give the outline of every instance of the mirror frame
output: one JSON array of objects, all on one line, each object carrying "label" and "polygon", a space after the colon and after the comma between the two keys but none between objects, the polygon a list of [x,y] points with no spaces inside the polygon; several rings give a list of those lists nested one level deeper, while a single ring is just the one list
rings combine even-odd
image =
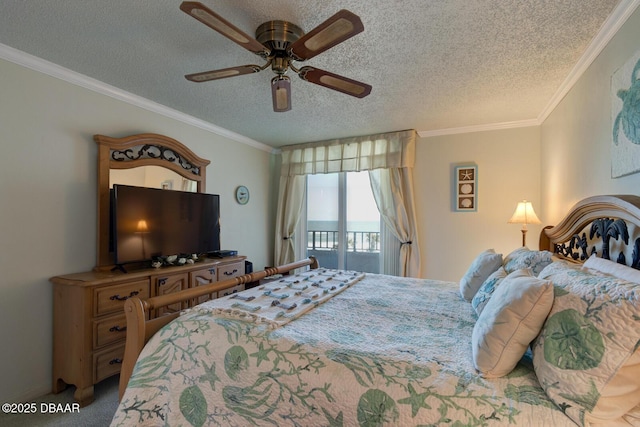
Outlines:
[{"label": "mirror frame", "polygon": [[176,140],[166,136],[150,133],[143,133],[120,138],[115,138],[102,135],[94,135],[94,140],[98,145],[98,175],[97,186],[98,190],[97,207],[97,269],[113,268],[114,264],[113,253],[109,251],[110,205],[110,170],[115,169],[128,169],[145,166],[160,166],[171,170],[183,177],[197,182],[197,192],[204,193],[206,182],[206,166],[210,164],[209,160],[201,158],[183,144]]}]

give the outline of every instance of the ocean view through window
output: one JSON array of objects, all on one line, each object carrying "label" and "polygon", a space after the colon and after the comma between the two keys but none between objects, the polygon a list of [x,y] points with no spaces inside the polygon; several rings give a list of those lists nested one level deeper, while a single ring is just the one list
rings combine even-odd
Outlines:
[{"label": "ocean view through window", "polygon": [[307,254],[317,257],[322,267],[336,268],[376,273],[380,272],[381,240],[381,225],[380,216],[370,186],[368,172],[359,172],[307,175]]}]

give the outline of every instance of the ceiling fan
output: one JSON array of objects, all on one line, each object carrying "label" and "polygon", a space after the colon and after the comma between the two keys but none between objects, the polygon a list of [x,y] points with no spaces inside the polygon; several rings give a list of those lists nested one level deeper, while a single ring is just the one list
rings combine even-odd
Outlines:
[{"label": "ceiling fan", "polygon": [[291,82],[286,73],[290,69],[304,80],[359,98],[367,96],[372,90],[370,85],[310,66],[305,66],[298,69],[293,65],[293,61],[305,61],[362,32],[364,27],[359,17],[348,10],[341,10],[306,34],[301,28],[287,21],[276,20],[263,23],[256,30],[256,39],[253,38],[199,2],[184,1],[180,6],[181,10],[236,43],[267,61],[264,65],[245,65],[190,74],[185,76],[189,81],[202,82],[259,72],[270,66],[276,75],[271,81],[273,109],[277,113],[291,110]]}]

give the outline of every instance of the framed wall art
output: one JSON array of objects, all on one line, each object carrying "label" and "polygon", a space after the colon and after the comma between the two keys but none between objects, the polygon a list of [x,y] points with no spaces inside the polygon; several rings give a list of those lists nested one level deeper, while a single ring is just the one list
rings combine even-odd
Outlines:
[{"label": "framed wall art", "polygon": [[455,167],[455,188],[454,192],[455,211],[462,212],[473,212],[477,211],[477,175],[478,169],[477,165],[463,165]]},{"label": "framed wall art", "polygon": [[611,120],[612,127],[611,172],[612,179],[640,171],[640,105],[638,101],[640,97],[640,51],[638,51],[620,68],[611,77],[611,103],[612,107]]}]

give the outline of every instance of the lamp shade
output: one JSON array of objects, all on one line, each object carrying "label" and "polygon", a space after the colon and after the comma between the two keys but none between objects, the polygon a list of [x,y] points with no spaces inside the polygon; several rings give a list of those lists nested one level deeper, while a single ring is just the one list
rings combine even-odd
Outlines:
[{"label": "lamp shade", "polygon": [[291,86],[290,79],[285,76],[276,76],[271,80],[272,88],[272,94],[273,110],[276,112],[285,112],[291,110]]},{"label": "lamp shade", "polygon": [[508,223],[527,224],[541,224],[541,222],[537,216],[532,206],[532,203],[524,200],[518,203],[516,209],[511,217],[508,221]]},{"label": "lamp shade", "polygon": [[139,220],[137,224],[136,231],[136,232],[141,233],[149,232],[148,227],[146,220]]}]

